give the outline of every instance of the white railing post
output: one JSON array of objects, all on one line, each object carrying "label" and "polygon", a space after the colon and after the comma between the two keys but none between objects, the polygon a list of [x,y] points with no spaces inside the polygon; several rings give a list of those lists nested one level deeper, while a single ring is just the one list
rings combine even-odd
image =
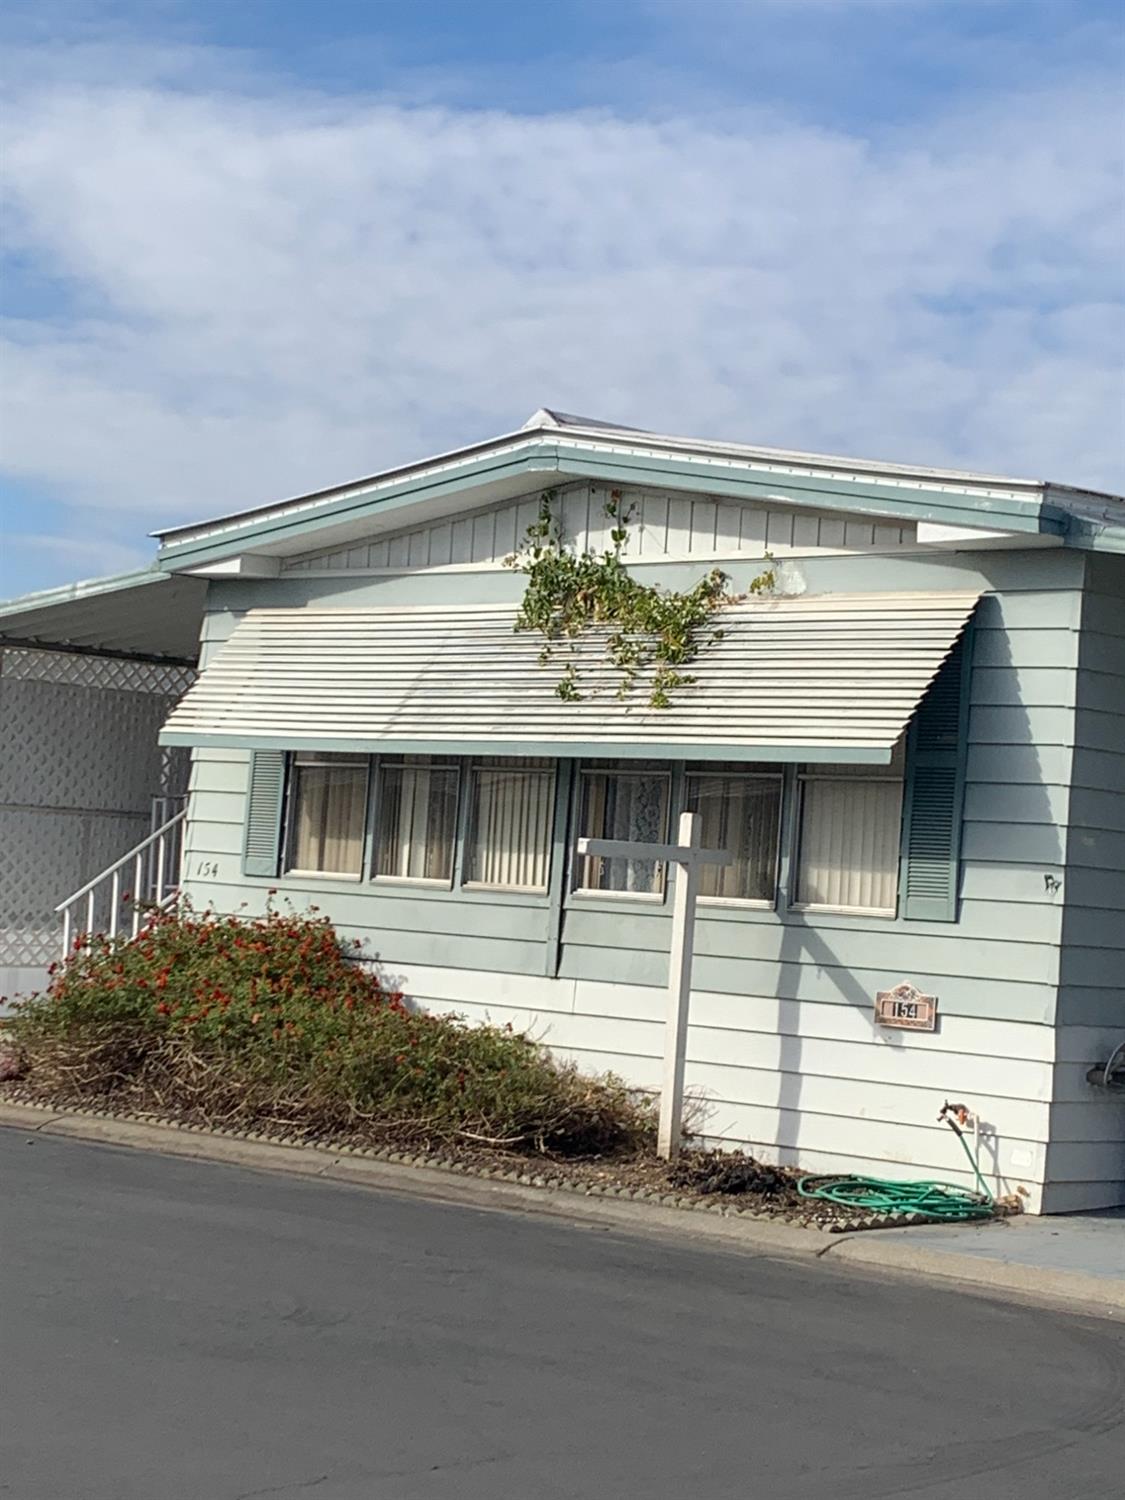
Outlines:
[{"label": "white railing post", "polygon": [[[135,938],[141,927],[141,907],[155,897],[156,905],[164,906],[178,889],[183,848],[181,825],[186,817],[186,809],[182,809],[149,834],[144,840],[58,905],[54,910],[62,917],[63,957],[68,957],[73,949],[76,905],[85,898],[85,933],[94,934],[100,893],[105,889],[110,899],[108,926],[110,938],[118,936],[122,927],[121,915],[123,903],[121,892],[123,873],[132,865],[133,878],[131,932]],[[154,857],[157,863],[154,878],[153,865]]]}]

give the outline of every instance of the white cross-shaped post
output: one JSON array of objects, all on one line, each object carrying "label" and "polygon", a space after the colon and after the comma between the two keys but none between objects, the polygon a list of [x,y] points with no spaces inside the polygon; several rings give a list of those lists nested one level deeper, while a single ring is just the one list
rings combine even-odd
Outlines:
[{"label": "white cross-shaped post", "polygon": [[684,1071],[688,1025],[693,949],[693,933],[700,867],[705,864],[727,865],[734,857],[727,851],[703,850],[699,845],[699,816],[687,811],[680,815],[677,844],[661,844],[580,837],[576,845],[579,856],[652,860],[675,866],[665,1041],[663,1088],[661,1094],[657,1153],[665,1159],[677,1155],[680,1145]]}]

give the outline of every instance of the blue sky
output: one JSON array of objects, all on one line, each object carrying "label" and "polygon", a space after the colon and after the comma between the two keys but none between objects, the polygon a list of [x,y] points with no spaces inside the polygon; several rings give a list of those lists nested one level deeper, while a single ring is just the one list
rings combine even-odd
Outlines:
[{"label": "blue sky", "polygon": [[668,431],[1031,475],[1125,491],[1122,141],[1125,26],[1121,5],[1089,0],[556,0],[549,6],[489,0],[143,0],[39,0],[4,10],[5,187],[0,597],[147,562],[153,527],[331,483],[516,425],[548,403]]}]

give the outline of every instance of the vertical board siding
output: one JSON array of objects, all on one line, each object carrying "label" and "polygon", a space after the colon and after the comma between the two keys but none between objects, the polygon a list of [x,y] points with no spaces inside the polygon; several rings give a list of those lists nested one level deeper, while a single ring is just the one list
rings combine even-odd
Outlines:
[{"label": "vertical board siding", "polygon": [[[915,542],[915,526],[848,521],[833,513],[708,498],[689,498],[629,489],[622,492],[624,509],[631,517],[626,555],[635,560],[743,555],[761,557],[766,549],[778,555],[819,549],[848,550],[887,550]],[[284,573],[394,569],[412,570],[471,564],[498,567],[518,547],[539,510],[539,494],[488,506],[459,517],[288,560],[284,565]],[[579,549],[606,550],[611,544],[605,508],[612,492],[604,486],[583,483],[560,488],[557,509],[566,538]]]}]

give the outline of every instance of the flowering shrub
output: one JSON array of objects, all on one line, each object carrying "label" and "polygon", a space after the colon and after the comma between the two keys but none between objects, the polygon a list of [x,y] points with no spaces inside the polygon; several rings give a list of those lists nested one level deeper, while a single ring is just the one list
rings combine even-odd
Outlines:
[{"label": "flowering shrub", "polygon": [[437,1143],[459,1140],[560,1154],[603,1152],[637,1144],[651,1130],[649,1115],[617,1080],[586,1078],[519,1033],[414,1012],[371,972],[345,956],[330,921],[315,912],[288,914],[272,910],[259,920],[195,912],[187,907],[158,915],[135,939],[81,938],[44,993],[22,1004],[8,1031],[26,1060],[25,1091],[60,1101],[97,1101],[217,1123],[289,1125],[298,1133]]}]

